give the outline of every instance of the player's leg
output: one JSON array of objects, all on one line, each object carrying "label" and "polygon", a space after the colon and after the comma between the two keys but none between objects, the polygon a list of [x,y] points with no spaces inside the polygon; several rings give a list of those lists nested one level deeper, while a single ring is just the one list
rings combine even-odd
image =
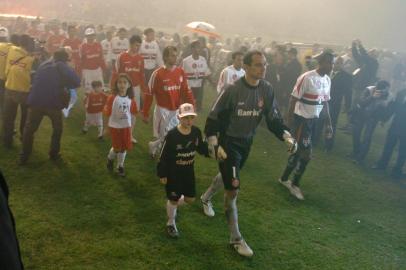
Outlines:
[{"label": "player's leg", "polygon": [[58,159],[59,157],[60,147],[60,143],[63,131],[63,127],[62,112],[59,110],[48,110],[47,114],[48,116],[51,120],[53,130],[51,140],[49,155],[51,159]]},{"label": "player's leg", "polygon": [[206,216],[213,217],[215,214],[215,210],[214,212],[212,201],[211,202],[212,197],[216,194],[218,190],[224,188],[223,180],[220,171],[213,179],[211,184],[208,188],[204,194],[202,194],[200,198],[203,205],[203,209]]},{"label": "player's leg", "polygon": [[176,218],[178,206],[184,204],[184,196],[182,196],[178,190],[178,183],[174,180],[170,178],[168,178],[167,183],[165,186],[167,197],[166,209],[167,213],[167,217],[168,219],[166,225],[166,229],[167,233],[170,237],[175,238],[179,237],[179,232],[176,225]]},{"label": "player's leg", "polygon": [[103,139],[104,128],[103,125],[103,117],[101,111],[99,114],[98,112],[96,118],[98,133],[98,139]]},{"label": "player's leg", "polygon": [[33,142],[34,138],[34,134],[37,130],[42,120],[43,116],[42,112],[41,112],[37,109],[30,108],[28,112],[28,114],[25,128],[23,134],[23,138],[22,145],[23,143],[22,151],[20,155],[20,164],[22,165],[27,162],[28,159],[31,154],[32,150]]},{"label": "player's leg", "polygon": [[82,133],[85,134],[87,133],[90,125],[90,114],[86,112],[85,113],[85,119],[84,124],[82,128]]}]

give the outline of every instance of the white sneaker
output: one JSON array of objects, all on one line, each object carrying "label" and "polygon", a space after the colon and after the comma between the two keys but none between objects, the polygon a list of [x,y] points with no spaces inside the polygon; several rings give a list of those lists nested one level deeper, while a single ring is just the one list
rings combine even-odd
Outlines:
[{"label": "white sneaker", "polygon": [[292,185],[290,190],[292,195],[293,195],[298,199],[300,200],[304,200],[304,197],[302,192],[298,186]]},{"label": "white sneaker", "polygon": [[202,197],[203,197],[203,194],[200,198],[203,206],[204,214],[209,217],[213,217],[215,214],[215,212],[213,208],[212,202],[210,200],[208,201],[204,201]]},{"label": "white sneaker", "polygon": [[154,159],[156,150],[155,143],[154,141],[150,141],[148,144],[149,148],[149,153]]},{"label": "white sneaker", "polygon": [[242,256],[248,257],[252,257],[254,253],[253,252],[253,251],[248,245],[245,241],[244,239],[240,239],[242,240],[231,242],[230,241],[230,245]]},{"label": "white sneaker", "polygon": [[278,180],[278,182],[284,186],[290,191],[291,191],[292,185],[292,184],[291,180],[283,181],[282,180],[280,177]]},{"label": "white sneaker", "polygon": [[132,143],[137,144],[138,142],[133,136],[132,139]]}]

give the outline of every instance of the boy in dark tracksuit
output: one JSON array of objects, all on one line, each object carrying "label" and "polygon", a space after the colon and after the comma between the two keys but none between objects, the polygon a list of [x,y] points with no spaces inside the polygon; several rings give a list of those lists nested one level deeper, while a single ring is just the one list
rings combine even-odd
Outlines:
[{"label": "boy in dark tracksuit", "polygon": [[194,119],[196,115],[192,104],[185,103],[180,106],[179,115],[180,124],[168,132],[165,139],[157,168],[157,173],[161,183],[165,185],[167,198],[167,213],[168,217],[167,232],[169,236],[175,238],[179,236],[175,221],[176,215],[177,207],[185,203],[192,203],[195,198],[195,186],[194,163],[195,155],[196,151],[202,155],[208,156],[208,147],[206,142],[203,142],[201,132],[199,128],[193,126]]}]

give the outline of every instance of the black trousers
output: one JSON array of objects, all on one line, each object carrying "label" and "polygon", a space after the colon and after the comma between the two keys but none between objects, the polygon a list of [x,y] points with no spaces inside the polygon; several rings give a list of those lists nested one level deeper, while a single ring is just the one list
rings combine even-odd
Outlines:
[{"label": "black trousers", "polygon": [[57,157],[60,151],[60,142],[63,130],[62,114],[61,110],[56,109],[34,108],[29,108],[27,120],[24,131],[23,140],[23,148],[21,156],[22,159],[28,159],[31,154],[33,145],[34,135],[38,128],[44,116],[49,117],[51,121],[53,130],[51,141],[49,154],[51,158]]},{"label": "black trousers", "polygon": [[375,119],[359,119],[358,121],[354,121],[353,132],[353,155],[355,159],[359,161],[363,161],[368,153],[370,148],[370,146],[375,128],[376,128],[377,122]]},{"label": "black trousers", "polygon": [[5,82],[4,80],[0,80],[0,119],[3,115],[4,107],[4,103],[5,87]]},{"label": "black trousers", "polygon": [[28,95],[28,93],[16,91],[8,90],[6,88],[4,98],[4,104],[3,127],[3,141],[5,146],[9,147],[12,145],[14,132],[14,125],[17,113],[18,108],[20,105],[21,111],[20,127],[19,130],[22,137],[24,129],[27,113],[27,107],[26,103]]},{"label": "black trousers", "polygon": [[405,163],[406,159],[406,135],[400,135],[396,132],[390,129],[387,134],[384,148],[381,156],[377,164],[377,166],[382,168],[386,168],[390,160],[394,150],[397,145],[399,145],[398,151],[398,155],[397,159],[396,164],[393,169],[394,174],[402,174],[402,169]]},{"label": "black trousers", "polygon": [[192,90],[196,105],[196,111],[201,111],[202,107],[203,97],[203,86],[201,87],[192,87],[191,90]]}]

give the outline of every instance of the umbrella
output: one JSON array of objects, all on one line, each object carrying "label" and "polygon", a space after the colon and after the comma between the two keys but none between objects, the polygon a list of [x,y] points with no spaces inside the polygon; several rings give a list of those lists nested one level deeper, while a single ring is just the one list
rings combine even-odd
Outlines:
[{"label": "umbrella", "polygon": [[208,23],[204,22],[192,22],[188,24],[187,23],[186,28],[189,30],[196,33],[201,34],[206,36],[211,37],[219,38],[220,36],[216,31],[214,26]]}]

